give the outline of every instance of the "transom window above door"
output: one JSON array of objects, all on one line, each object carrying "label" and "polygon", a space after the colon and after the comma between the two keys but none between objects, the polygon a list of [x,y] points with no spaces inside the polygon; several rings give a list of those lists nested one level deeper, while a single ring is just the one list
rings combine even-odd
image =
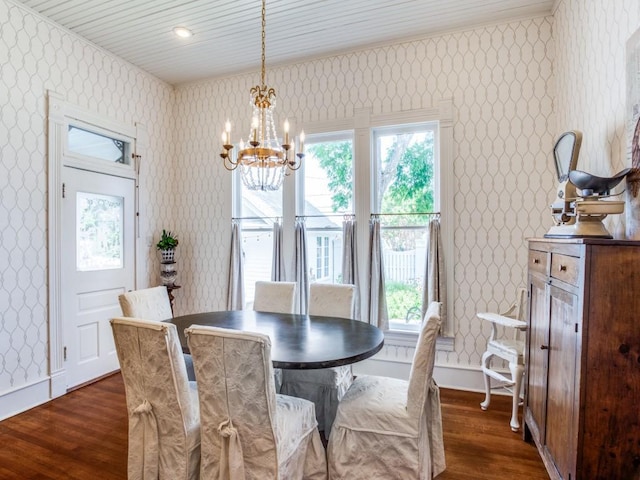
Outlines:
[{"label": "transom window above door", "polygon": [[79,122],[71,122],[67,124],[66,149],[66,165],[71,161],[77,166],[84,164],[92,163],[96,166],[102,164],[104,168],[132,168],[134,165],[132,153],[134,152],[134,140],[97,127]]}]

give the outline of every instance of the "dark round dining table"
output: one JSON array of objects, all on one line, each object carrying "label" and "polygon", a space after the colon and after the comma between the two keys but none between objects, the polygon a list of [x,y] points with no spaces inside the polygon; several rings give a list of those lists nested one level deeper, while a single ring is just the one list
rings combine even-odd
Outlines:
[{"label": "dark round dining table", "polygon": [[296,369],[317,369],[351,364],[371,357],[384,346],[384,334],[379,328],[361,321],[325,316],[259,312],[251,310],[221,311],[193,314],[175,317],[168,321],[176,325],[184,352],[188,354],[188,345],[183,331],[192,325],[212,326],[265,334],[270,337],[272,362],[275,368]]}]

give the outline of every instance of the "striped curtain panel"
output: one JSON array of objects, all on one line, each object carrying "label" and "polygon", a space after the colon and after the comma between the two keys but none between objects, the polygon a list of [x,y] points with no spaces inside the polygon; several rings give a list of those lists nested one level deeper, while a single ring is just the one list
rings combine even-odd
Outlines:
[{"label": "striped curtain panel", "polygon": [[308,310],[309,290],[309,282],[306,237],[306,227],[304,218],[297,217],[295,223],[295,257],[294,261],[295,267],[295,280],[297,283],[296,308],[299,314],[306,314]]},{"label": "striped curtain panel", "polygon": [[233,220],[231,234],[231,243],[230,260],[228,286],[227,310],[242,310],[244,307],[244,271],[240,221]]},{"label": "striped curtain panel", "polygon": [[431,302],[440,302],[441,332],[446,330],[447,319],[446,300],[446,284],[444,262],[444,258],[439,218],[434,218],[429,222],[427,248],[426,254],[424,282],[422,305],[422,312],[423,318],[427,309]]},{"label": "striped curtain panel", "polygon": [[273,227],[273,253],[272,260],[271,281],[286,281],[285,274],[284,261],[282,252],[283,246],[283,229],[280,220],[275,220]]},{"label": "striped curtain panel", "polygon": [[356,223],[353,216],[345,216],[343,223],[343,248],[342,271],[342,284],[351,284],[355,286],[354,299],[354,319],[360,320],[360,297],[358,281],[359,278],[358,273],[356,239]]},{"label": "striped curtain panel", "polygon": [[369,323],[378,327],[383,330],[388,330],[388,313],[385,295],[384,268],[383,262],[380,219],[377,215],[372,215],[370,222],[370,240],[369,277],[369,289],[370,293],[369,304]]}]

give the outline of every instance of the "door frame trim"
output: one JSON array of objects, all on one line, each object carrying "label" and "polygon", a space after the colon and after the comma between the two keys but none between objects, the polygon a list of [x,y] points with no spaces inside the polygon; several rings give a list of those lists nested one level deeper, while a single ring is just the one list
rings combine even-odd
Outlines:
[{"label": "door frame trim", "polygon": [[[66,372],[64,362],[64,343],[62,311],[62,168],[66,164],[65,157],[67,152],[66,131],[70,121],[76,120],[132,139],[132,161],[130,165],[102,165],[92,162],[85,163],[87,170],[135,179],[135,199],[134,240],[134,280],[137,286],[139,273],[146,269],[140,263],[142,259],[138,252],[140,244],[139,211],[139,159],[143,154],[142,150],[146,144],[146,131],[141,124],[126,125],[120,122],[67,102],[62,95],[47,90],[47,167],[48,171],[47,188],[47,216],[48,270],[47,274],[48,286],[48,356],[49,398],[55,398],[67,393]],[[78,162],[72,159],[68,166],[78,167]]]}]

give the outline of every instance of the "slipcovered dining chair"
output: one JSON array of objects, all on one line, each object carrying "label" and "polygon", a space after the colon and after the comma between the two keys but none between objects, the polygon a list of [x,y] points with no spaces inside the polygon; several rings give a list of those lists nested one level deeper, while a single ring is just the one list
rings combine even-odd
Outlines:
[{"label": "slipcovered dining chair", "polygon": [[[295,313],[296,282],[272,281],[257,281],[255,284],[255,293],[253,309],[255,311],[278,313]],[[274,375],[276,390],[278,394],[281,390],[283,374],[281,369],[274,369]]]},{"label": "slipcovered dining chair", "polygon": [[159,321],[171,319],[173,315],[167,289],[164,285],[155,287],[130,291],[119,295],[118,299],[124,316]]},{"label": "slipcovered dining chair", "polygon": [[[488,410],[490,403],[492,389],[501,388],[505,389],[512,395],[512,412],[510,423],[512,431],[517,432],[520,427],[518,416],[521,399],[521,388],[525,367],[525,333],[528,327],[526,322],[527,292],[526,288],[520,288],[517,292],[515,303],[509,309],[502,313],[495,313],[481,312],[476,314],[478,318],[491,324],[491,332],[486,349],[482,357],[482,370],[484,375],[485,393],[485,399],[480,405],[482,410]],[[510,377],[492,365],[494,357],[502,360],[508,364]],[[504,335],[499,335],[498,330],[499,326],[503,328]],[[501,382],[492,386],[491,378]],[[511,331],[511,335],[506,334]]]},{"label": "slipcovered dining chair", "polygon": [[[353,376],[350,364],[345,366],[308,370],[283,370],[281,393],[307,399],[314,402],[319,428],[324,431],[325,438],[329,437],[331,429],[339,403],[353,381]],[[309,314],[345,318],[353,318],[355,285],[312,283],[310,287]]]},{"label": "slipcovered dining chair", "polygon": [[118,317],[111,320],[117,353],[124,382],[129,422],[128,449],[128,480],[197,480],[199,476],[200,452],[200,427],[198,393],[194,382],[189,382],[175,325],[162,322],[131,318]]},{"label": "slipcovered dining chair", "polygon": [[298,480],[326,479],[326,457],[317,427],[313,404],[303,399],[276,394],[274,386],[270,339],[266,335],[219,328],[194,325],[185,331],[198,378],[202,440],[201,480],[261,480],[265,479]]},{"label": "slipcovered dining chair", "polygon": [[255,311],[283,313],[294,313],[295,306],[296,282],[266,281],[257,281],[255,284],[255,295],[253,309]]},{"label": "slipcovered dining chair", "polygon": [[[163,321],[172,319],[173,315],[170,301],[167,289],[164,285],[150,288],[127,292],[118,296],[122,312],[124,317],[140,318],[157,321]],[[195,375],[190,354],[184,354],[184,358],[189,381],[195,381]]]},{"label": "slipcovered dining chair", "polygon": [[445,469],[439,389],[432,377],[435,358],[435,343],[440,326],[439,303],[433,301],[427,310],[412,363],[409,381],[375,376],[358,376],[340,403],[328,445],[329,478],[333,480],[408,479],[426,479],[435,477]]}]

